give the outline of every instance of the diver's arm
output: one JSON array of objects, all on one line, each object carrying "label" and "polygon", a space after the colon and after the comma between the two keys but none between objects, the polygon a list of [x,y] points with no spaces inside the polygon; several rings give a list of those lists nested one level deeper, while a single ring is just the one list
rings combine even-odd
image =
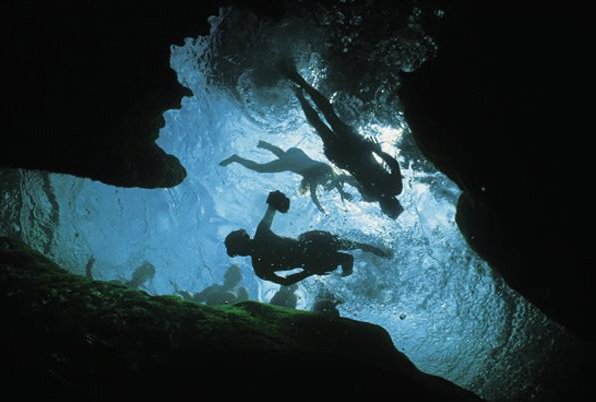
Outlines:
[{"label": "diver's arm", "polygon": [[255,239],[262,235],[264,235],[269,232],[271,232],[271,227],[276,210],[282,213],[286,213],[289,209],[290,205],[290,200],[285,194],[278,190],[270,192],[266,200],[268,207],[264,216],[258,226],[255,235]]},{"label": "diver's arm", "polygon": [[317,185],[315,184],[311,181],[310,183],[309,181],[309,187],[310,195],[311,199],[319,211],[325,214],[325,212],[321,205],[319,201],[316,193]]},{"label": "diver's arm", "polygon": [[255,238],[261,234],[265,232],[270,231],[276,211],[272,206],[268,206],[268,207],[264,216],[260,222],[258,226],[255,234]]}]

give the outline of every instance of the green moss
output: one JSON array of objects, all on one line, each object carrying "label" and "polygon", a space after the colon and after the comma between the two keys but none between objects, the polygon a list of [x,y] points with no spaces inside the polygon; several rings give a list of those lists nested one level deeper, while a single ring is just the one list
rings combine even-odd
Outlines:
[{"label": "green moss", "polygon": [[[85,395],[74,400],[96,400],[94,391],[99,372],[105,383],[100,392],[112,389],[114,382],[136,393],[140,389],[127,379],[135,379],[152,390],[156,378],[166,377],[175,382],[181,377],[187,379],[178,384],[191,393],[195,392],[194,381],[207,374],[212,376],[202,384],[208,387],[231,367],[247,367],[247,362],[256,369],[231,374],[236,381],[250,381],[248,389],[268,376],[277,379],[267,384],[280,384],[278,390],[287,390],[290,384],[284,381],[306,374],[314,378],[327,378],[331,374],[337,380],[361,390],[362,371],[370,374],[367,380],[375,388],[391,382],[398,375],[407,380],[415,400],[441,400],[435,391],[428,393],[421,385],[424,380],[433,388],[440,384],[440,393],[444,392],[444,383],[435,378],[428,379],[394,348],[388,334],[380,327],[355,321],[253,302],[245,302],[234,305],[212,307],[186,302],[176,296],[155,296],[118,284],[89,280],[69,273],[20,242],[0,237],[0,302],[10,321],[8,334],[13,339],[6,344],[14,362],[29,362],[27,380],[36,372],[38,383],[47,383],[74,395]],[[461,397],[461,390],[455,389],[456,398],[448,400],[471,400]],[[344,382],[346,374],[353,377]],[[76,384],[74,390],[67,384]]]},{"label": "green moss", "polygon": [[312,313],[252,302],[246,302],[231,306],[220,306],[210,307],[186,302],[175,296],[151,296],[142,291],[135,290],[122,285],[99,281],[89,281],[84,278],[69,273],[22,243],[3,238],[1,244],[0,262],[3,274],[12,287],[20,289],[23,297],[31,308],[42,306],[59,320],[78,321],[81,328],[93,328],[95,332],[103,332],[108,339],[123,330],[157,334],[167,329],[171,338],[197,339],[202,343],[210,343],[215,346],[234,344],[239,347],[246,346],[267,348],[292,347],[296,343],[288,340],[288,322],[299,316],[310,316]]}]

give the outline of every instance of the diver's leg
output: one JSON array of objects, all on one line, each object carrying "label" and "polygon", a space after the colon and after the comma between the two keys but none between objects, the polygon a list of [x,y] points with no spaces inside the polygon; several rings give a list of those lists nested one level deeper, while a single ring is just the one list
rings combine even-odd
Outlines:
[{"label": "diver's leg", "polygon": [[[261,164],[238,156],[234,154],[233,156],[221,162],[220,165],[225,166],[230,163],[235,162],[243,166],[248,169],[261,173],[273,173],[287,171],[291,170],[286,161],[282,159],[278,159],[271,162]],[[225,165],[222,163],[227,162]],[[228,162],[231,158],[232,160]]]},{"label": "diver's leg", "polygon": [[231,163],[236,162],[239,158],[240,157],[236,154],[233,154],[233,155],[223,160],[219,163],[219,165],[224,167],[230,164]]},{"label": "diver's leg", "polygon": [[372,253],[378,256],[386,258],[390,258],[394,255],[390,250],[377,247],[367,244],[345,239],[338,239],[338,249],[343,250],[350,250],[359,249],[363,251]]},{"label": "diver's leg", "polygon": [[296,95],[300,103],[308,122],[313,126],[322,140],[325,144],[329,144],[334,140],[335,135],[322,121],[319,117],[317,113],[308,102],[299,90]]},{"label": "diver's leg", "polygon": [[332,129],[338,132],[347,131],[345,130],[351,131],[349,127],[338,117],[329,101],[317,90],[313,87],[299,74],[293,61],[291,60],[284,60],[280,62],[279,67],[282,73],[285,76],[307,92],[314,102],[317,107],[323,114],[325,118],[331,126]]},{"label": "diver's leg", "polygon": [[285,156],[286,152],[282,150],[282,149],[267,142],[263,141],[259,141],[257,147],[264,149],[265,149],[271,152],[279,158],[281,158]]},{"label": "diver's leg", "polygon": [[326,97],[308,83],[298,73],[290,78],[305,91],[307,92],[317,107],[323,114],[325,118],[333,130],[339,133],[350,129],[337,115],[334,110],[333,107]]}]

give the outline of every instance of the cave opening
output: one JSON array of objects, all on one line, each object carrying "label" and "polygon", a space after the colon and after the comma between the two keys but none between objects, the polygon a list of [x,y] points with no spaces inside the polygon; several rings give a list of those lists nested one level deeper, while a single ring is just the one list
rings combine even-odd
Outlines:
[{"label": "cave opening", "polygon": [[[172,46],[171,65],[182,83],[193,91],[194,96],[185,98],[180,109],[168,111],[157,143],[169,153],[177,156],[189,172],[186,181],[171,189],[125,189],[71,176],[20,171],[14,173],[14,201],[3,219],[11,222],[24,240],[79,274],[91,255],[95,256],[95,278],[105,280],[130,278],[135,267],[147,259],[158,271],[144,289],[153,294],[173,294],[175,285],[194,292],[221,280],[231,262],[240,264],[251,299],[268,303],[278,286],[257,279],[252,272],[248,259],[229,259],[222,241],[230,231],[241,227],[253,232],[262,216],[268,191],[282,189],[293,201],[289,213],[275,219],[274,231],[289,236],[320,228],[354,239],[392,248],[396,256],[390,261],[357,252],[354,274],[345,278],[336,274],[308,279],[298,287],[299,308],[310,309],[316,294],[324,289],[346,301],[338,307],[342,316],[381,325],[390,333],[395,345],[426,373],[438,375],[493,401],[542,392],[538,380],[555,347],[553,342],[563,331],[513,291],[467,246],[454,221],[459,188],[422,156],[405,121],[397,92],[399,82],[388,78],[387,70],[412,71],[433,55],[433,44],[410,23],[406,31],[370,46],[368,55],[359,53],[358,45],[369,40],[347,35],[339,37],[325,18],[357,27],[367,21],[335,13],[316,19],[296,15],[277,23],[264,21],[243,10],[225,9],[211,21],[211,35],[187,39],[182,46]],[[255,145],[263,139],[282,148],[299,147],[314,159],[325,162],[321,142],[308,124],[288,84],[275,73],[275,60],[291,54],[306,80],[329,94],[340,116],[365,135],[376,139],[385,151],[397,157],[404,176],[404,191],[399,198],[406,211],[395,221],[383,215],[376,204],[364,202],[352,188],[353,201],[342,201],[336,191],[318,194],[327,214],[318,211],[307,196],[298,192],[300,177],[288,173],[258,174],[234,164],[223,169],[218,163],[234,153],[263,163],[272,156]],[[342,65],[336,53],[353,55],[355,65],[376,65],[358,77],[350,66]]]}]

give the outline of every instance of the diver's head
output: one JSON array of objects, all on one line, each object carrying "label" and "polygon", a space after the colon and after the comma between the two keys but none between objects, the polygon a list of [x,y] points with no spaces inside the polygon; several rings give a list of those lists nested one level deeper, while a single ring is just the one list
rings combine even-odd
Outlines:
[{"label": "diver's head", "polygon": [[246,256],[250,255],[251,249],[251,239],[247,232],[243,229],[239,229],[228,234],[224,242],[226,247],[227,253],[230,257],[239,256]]},{"label": "diver's head", "polygon": [[403,212],[403,208],[399,202],[395,197],[382,197],[379,202],[382,212],[391,218],[395,219]]},{"label": "diver's head", "polygon": [[316,187],[320,185],[324,187],[327,191],[331,189],[335,184],[335,175],[331,167],[323,163],[318,163],[318,164],[307,169],[301,172],[304,177],[300,185],[299,192],[302,194],[309,190],[311,185]]},{"label": "diver's head", "polygon": [[224,287],[228,288],[232,288],[236,286],[242,279],[242,275],[240,267],[236,264],[232,264],[227,270],[224,276]]}]

